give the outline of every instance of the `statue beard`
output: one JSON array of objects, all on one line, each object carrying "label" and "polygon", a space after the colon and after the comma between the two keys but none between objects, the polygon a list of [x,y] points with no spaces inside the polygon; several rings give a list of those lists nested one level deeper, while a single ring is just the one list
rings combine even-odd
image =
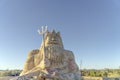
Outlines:
[{"label": "statue beard", "polygon": [[64,52],[63,53],[64,49],[58,45],[48,45],[50,46],[45,46],[45,55],[46,53],[45,58],[47,58],[49,60],[51,68],[52,67],[57,67],[63,64]]}]

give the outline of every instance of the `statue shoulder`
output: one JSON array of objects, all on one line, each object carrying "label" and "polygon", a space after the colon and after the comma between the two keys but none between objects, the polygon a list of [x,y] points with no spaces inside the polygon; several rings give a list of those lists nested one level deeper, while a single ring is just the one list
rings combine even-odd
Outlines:
[{"label": "statue shoulder", "polygon": [[64,50],[65,53],[73,55],[73,52],[69,50]]},{"label": "statue shoulder", "polygon": [[34,56],[40,52],[40,50],[39,49],[35,49],[30,51],[29,50],[28,57],[30,57]]},{"label": "statue shoulder", "polygon": [[68,50],[64,50],[65,55],[70,57],[73,58],[74,58],[74,55],[72,51]]}]

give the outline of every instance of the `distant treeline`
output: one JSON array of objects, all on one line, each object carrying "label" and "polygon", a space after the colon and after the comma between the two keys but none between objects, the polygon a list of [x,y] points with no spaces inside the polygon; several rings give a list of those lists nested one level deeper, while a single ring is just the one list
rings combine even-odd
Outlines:
[{"label": "distant treeline", "polygon": [[7,76],[18,76],[20,74],[21,70],[0,70],[0,77]]},{"label": "distant treeline", "polygon": [[82,76],[86,76],[95,77],[120,77],[120,69],[104,69],[100,70],[90,69],[82,69],[84,70],[80,70]]},{"label": "distant treeline", "polygon": [[[93,69],[82,69],[81,71],[80,69],[81,75],[81,76],[85,76],[96,77],[120,77],[120,69],[103,69],[99,70]],[[0,70],[0,77],[7,76],[18,76],[21,72],[23,70]]]}]

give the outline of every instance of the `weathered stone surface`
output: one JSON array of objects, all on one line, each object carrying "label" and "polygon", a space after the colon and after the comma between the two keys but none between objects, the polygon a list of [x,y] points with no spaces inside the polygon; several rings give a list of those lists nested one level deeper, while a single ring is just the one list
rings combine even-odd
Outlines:
[{"label": "weathered stone surface", "polygon": [[56,33],[55,31],[49,32],[47,30],[45,37],[44,42],[45,40],[45,47],[43,41],[40,48],[40,49],[33,50],[28,53],[28,56],[23,69],[22,73],[20,74],[22,79],[23,76],[27,78],[32,76],[36,76],[37,78],[35,79],[40,80],[42,80],[44,78],[47,80],[80,80],[80,75],[78,67],[75,61],[74,55],[72,51],[66,50],[64,49],[61,37],[59,32]]}]

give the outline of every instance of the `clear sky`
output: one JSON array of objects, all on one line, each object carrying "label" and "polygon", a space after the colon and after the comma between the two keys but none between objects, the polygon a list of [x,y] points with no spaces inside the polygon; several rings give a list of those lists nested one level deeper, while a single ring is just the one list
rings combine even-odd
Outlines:
[{"label": "clear sky", "polygon": [[0,69],[22,69],[24,64],[26,60],[27,55],[30,50],[39,48],[41,43],[42,38],[38,33],[37,31],[39,27],[47,25],[49,29],[50,30],[54,29],[61,32],[61,34],[65,49],[67,49],[73,51],[76,58],[76,61],[79,66],[81,59],[82,61],[82,68],[90,69],[93,68],[97,69],[108,68],[119,68],[120,64],[120,0],[0,0]]}]

